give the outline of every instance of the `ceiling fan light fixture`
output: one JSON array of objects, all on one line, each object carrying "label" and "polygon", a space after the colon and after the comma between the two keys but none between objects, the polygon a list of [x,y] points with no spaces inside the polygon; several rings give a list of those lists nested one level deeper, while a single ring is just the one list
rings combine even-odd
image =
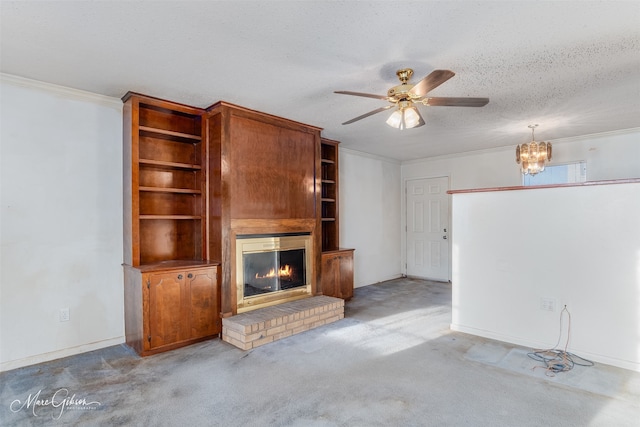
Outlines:
[{"label": "ceiling fan light fixture", "polygon": [[418,127],[422,121],[419,113],[415,107],[409,107],[404,110],[404,121],[406,128],[411,128]]},{"label": "ceiling fan light fixture", "polygon": [[403,112],[401,109],[397,109],[390,115],[386,122],[388,125],[394,128],[400,128],[403,120]]},{"label": "ceiling fan light fixture", "polygon": [[425,123],[424,122],[416,107],[412,106],[407,107],[401,105],[397,110],[393,112],[386,122],[390,126],[401,130],[413,128],[421,126]]}]

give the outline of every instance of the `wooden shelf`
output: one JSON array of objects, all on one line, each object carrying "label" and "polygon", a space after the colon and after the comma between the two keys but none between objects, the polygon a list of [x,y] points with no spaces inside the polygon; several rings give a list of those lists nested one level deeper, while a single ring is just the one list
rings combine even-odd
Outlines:
[{"label": "wooden shelf", "polygon": [[124,139],[124,171],[125,183],[124,216],[126,223],[124,236],[125,246],[124,263],[133,267],[143,264],[188,259],[207,259],[207,252],[205,235],[207,202],[205,193],[206,181],[206,148],[203,139],[202,116],[205,110],[129,92],[123,99]]},{"label": "wooden shelf", "polygon": [[145,132],[149,133],[154,134],[189,140],[193,142],[200,142],[202,138],[198,135],[194,135],[162,129],[145,126],[138,126],[139,130],[141,133]]},{"label": "wooden shelf", "polygon": [[199,220],[203,218],[200,216],[192,215],[139,215],[140,220]]},{"label": "wooden shelf", "polygon": [[322,138],[320,150],[321,164],[321,212],[322,234],[322,250],[325,251],[339,247],[339,209],[338,205],[339,195],[339,187],[338,146],[339,142]]},{"label": "wooden shelf", "polygon": [[202,168],[200,165],[194,164],[183,163],[164,161],[148,159],[139,159],[139,164],[144,165],[157,166],[161,167],[182,169],[193,170],[201,170]]},{"label": "wooden shelf", "polygon": [[201,194],[201,190],[190,189],[176,188],[154,187],[146,187],[140,186],[138,191],[155,192],[169,193],[186,194]]}]

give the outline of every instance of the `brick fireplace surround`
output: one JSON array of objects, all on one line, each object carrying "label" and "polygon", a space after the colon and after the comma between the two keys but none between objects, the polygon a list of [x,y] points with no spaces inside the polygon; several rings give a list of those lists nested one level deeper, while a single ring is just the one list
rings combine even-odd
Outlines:
[{"label": "brick fireplace surround", "polygon": [[243,350],[247,350],[302,332],[337,321],[344,318],[344,299],[325,296],[316,296],[308,298],[292,301],[239,314],[234,316],[222,319],[223,325],[222,339],[227,342]]}]

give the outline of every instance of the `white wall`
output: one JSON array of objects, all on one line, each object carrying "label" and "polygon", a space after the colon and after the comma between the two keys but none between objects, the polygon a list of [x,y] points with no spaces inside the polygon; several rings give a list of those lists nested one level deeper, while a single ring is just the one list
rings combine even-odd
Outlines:
[{"label": "white wall", "polygon": [[[1,74],[0,135],[1,148],[0,329],[0,370],[6,370],[124,342],[122,256],[122,104],[120,100],[32,81]],[[60,308],[70,308],[70,322],[59,322]]]},{"label": "white wall", "polygon": [[399,277],[401,273],[400,226],[401,199],[400,194],[400,163],[344,149],[340,149],[339,169],[340,175],[340,246],[347,248],[354,248],[355,287],[359,287]]},{"label": "white wall", "polygon": [[[402,180],[411,179],[450,176],[451,189],[487,188],[522,185],[521,175],[515,159],[515,144],[511,147],[507,147],[491,150],[405,162],[402,165]],[[594,181],[640,177],[640,128],[553,141],[553,157],[550,164],[562,164],[581,161],[587,161],[587,181]]]},{"label": "white wall", "polygon": [[[402,163],[402,188],[406,187],[406,181],[411,179],[441,177],[446,176],[450,178],[450,189],[455,190],[465,189],[505,187],[522,185],[522,177],[515,159],[515,144],[511,147],[505,147],[497,149],[406,162]],[[553,141],[553,158],[551,164],[562,164],[581,161],[587,161],[587,181],[594,181],[633,178],[640,178],[640,128],[632,129]],[[401,205],[402,230],[406,226],[406,202],[403,191]],[[402,232],[401,241],[403,263],[406,258],[406,235]]]},{"label": "white wall", "polygon": [[[560,331],[560,309],[566,304],[571,316],[571,329],[569,351],[592,360],[639,371],[640,365],[640,183],[457,194],[453,194],[453,306],[452,329],[535,348],[550,348],[556,344]],[[552,312],[541,310],[541,298],[555,300],[556,310]],[[565,347],[568,319],[565,315],[563,333],[559,348]]]}]

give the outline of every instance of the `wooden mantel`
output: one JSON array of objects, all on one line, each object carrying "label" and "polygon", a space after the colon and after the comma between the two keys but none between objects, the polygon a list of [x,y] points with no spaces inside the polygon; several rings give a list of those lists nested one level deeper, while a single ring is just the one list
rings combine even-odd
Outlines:
[{"label": "wooden mantel", "polygon": [[588,186],[622,184],[633,183],[640,183],[640,178],[631,178],[629,179],[606,180],[598,181],[591,181],[575,183],[561,184],[554,184],[531,186],[512,186],[504,187],[482,188],[472,189],[448,190],[446,194],[461,194],[468,193],[491,192],[504,191],[527,190],[531,190],[547,188],[575,187]]}]

